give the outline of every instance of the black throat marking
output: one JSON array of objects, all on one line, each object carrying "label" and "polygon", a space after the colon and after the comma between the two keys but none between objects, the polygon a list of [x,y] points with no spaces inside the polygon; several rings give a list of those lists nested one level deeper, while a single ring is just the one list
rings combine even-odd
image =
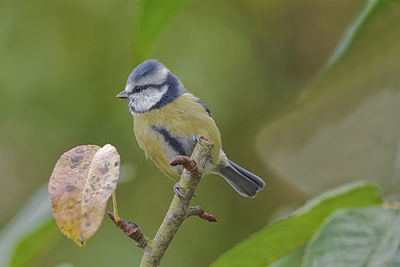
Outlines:
[{"label": "black throat marking", "polygon": [[189,156],[183,145],[179,140],[178,138],[171,135],[167,129],[160,127],[159,127],[152,125],[151,128],[162,136],[167,143],[178,155],[182,155]]}]

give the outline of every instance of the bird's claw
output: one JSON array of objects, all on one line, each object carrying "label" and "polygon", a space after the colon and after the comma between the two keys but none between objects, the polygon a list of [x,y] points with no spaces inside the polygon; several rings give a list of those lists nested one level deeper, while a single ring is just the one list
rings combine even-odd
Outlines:
[{"label": "bird's claw", "polygon": [[202,142],[201,141],[204,137],[205,136],[198,134],[200,135],[197,135],[193,136],[193,140],[197,142],[198,143]]},{"label": "bird's claw", "polygon": [[[182,188],[179,184],[179,182],[178,182],[173,186],[173,190],[175,194],[179,197],[183,199],[188,200],[188,198],[182,194],[183,193],[179,190]],[[194,197],[198,197],[194,194],[193,195]]]},{"label": "bird's claw", "polygon": [[199,134],[200,135],[197,135],[193,136],[193,139],[194,141],[202,146],[203,146],[202,140],[206,139],[204,136]]},{"label": "bird's claw", "polygon": [[182,194],[180,190],[181,189],[181,185],[180,187],[179,182],[178,182],[173,186],[173,190],[175,194],[179,197],[183,199],[186,199],[186,197]]},{"label": "bird's claw", "polygon": [[[197,143],[201,145],[200,146],[204,147],[204,143],[201,141],[205,141],[208,142],[208,139],[204,137],[205,136],[198,134],[200,135],[197,135],[193,136],[193,140]],[[211,153],[210,158],[212,160],[213,160],[213,156]]]}]

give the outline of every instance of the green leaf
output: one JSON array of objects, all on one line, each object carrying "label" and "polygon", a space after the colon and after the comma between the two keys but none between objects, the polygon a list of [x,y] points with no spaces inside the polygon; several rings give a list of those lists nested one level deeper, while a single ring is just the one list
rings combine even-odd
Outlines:
[{"label": "green leaf", "polygon": [[12,254],[12,258],[11,260],[10,267],[21,267],[28,266],[34,262],[44,254],[48,249],[52,247],[55,243],[61,236],[59,233],[58,228],[54,220],[50,218],[46,223],[35,229],[21,240],[17,244],[17,246]]},{"label": "green leaf", "polygon": [[[55,222],[51,214],[51,206],[48,194],[47,184],[45,184],[31,197],[19,211],[15,217],[11,219],[9,223],[0,231],[0,266],[26,266],[34,262],[62,236],[57,229]],[[131,181],[134,174],[134,170],[133,166],[125,166],[125,177],[119,184]]]},{"label": "green leaf", "polygon": [[400,125],[400,76],[398,71],[400,67],[400,1],[369,1],[360,18],[356,19],[356,25],[349,26],[357,29],[353,35],[346,34],[342,41],[346,48],[338,48],[341,52],[333,57],[335,62],[305,88],[303,97],[284,114],[280,116],[273,122],[267,124],[258,137],[257,147],[265,162],[274,172],[294,185],[305,194],[317,194],[333,186],[360,179],[372,181],[388,193],[396,193],[400,185],[399,159]]},{"label": "green leaf", "polygon": [[212,264],[213,267],[236,266],[265,266],[273,262],[299,247],[311,238],[311,237],[320,226],[325,218],[338,208],[349,207],[359,207],[373,205],[381,203],[381,194],[379,189],[375,185],[368,183],[360,182],[343,186],[328,192],[312,200],[302,208],[286,219],[267,227],[241,243],[223,255]]},{"label": "green leaf", "polygon": [[[362,28],[378,8],[379,4],[384,1],[389,1],[387,0],[367,0],[365,5],[359,14],[350,25],[332,54],[325,68],[328,68],[334,64],[347,50],[357,36],[360,32]],[[394,1],[396,0],[391,0]]]},{"label": "green leaf", "polygon": [[134,23],[133,32],[133,40],[134,44],[133,49],[135,58],[138,63],[148,56],[148,52],[152,46],[158,35],[173,17],[176,16],[183,7],[190,0],[142,0]]},{"label": "green leaf", "polygon": [[305,243],[297,248],[293,251],[287,254],[283,257],[272,263],[273,264],[268,265],[268,267],[300,267],[302,261],[306,246]]},{"label": "green leaf", "polygon": [[363,267],[386,266],[394,261],[400,242],[400,211],[378,207],[371,207],[369,208],[340,210],[331,215],[324,223],[320,230],[314,237],[307,246],[304,258],[304,266],[326,266],[337,267],[344,266]]},{"label": "green leaf", "polygon": [[9,266],[11,259],[16,257],[19,255],[13,255],[13,249],[19,247],[20,242],[24,242],[26,236],[33,234],[32,229],[42,229],[42,225],[47,225],[49,221],[53,221],[51,214],[51,208],[47,190],[47,184],[39,189],[25,204],[19,211],[17,215],[4,227],[0,233],[0,266]]},{"label": "green leaf", "polygon": [[400,266],[400,246],[399,246],[395,256],[393,260],[388,266],[389,267],[396,267]]},{"label": "green leaf", "polygon": [[360,32],[361,28],[365,25],[366,22],[377,8],[378,4],[383,0],[367,0],[365,6],[351,24],[348,28],[344,35],[332,54],[325,68],[327,69],[335,63],[347,50],[356,37]]},{"label": "green leaf", "polygon": [[75,267],[73,264],[69,263],[62,263],[60,264],[59,264],[55,267]]},{"label": "green leaf", "polygon": [[59,264],[55,267],[75,267],[73,264],[69,263],[62,263],[60,264]]}]

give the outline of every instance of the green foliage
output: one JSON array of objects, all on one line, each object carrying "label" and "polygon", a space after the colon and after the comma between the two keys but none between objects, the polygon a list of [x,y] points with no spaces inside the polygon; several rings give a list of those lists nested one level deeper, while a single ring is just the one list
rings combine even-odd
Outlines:
[{"label": "green foliage", "polygon": [[396,267],[400,266],[400,247],[399,245],[398,250],[393,260],[389,265],[388,263],[388,267]]},{"label": "green foliage", "polygon": [[50,219],[42,225],[41,225],[36,229],[32,228],[32,232],[23,237],[17,244],[15,249],[11,255],[10,267],[22,267],[29,266],[41,257],[48,249],[52,247],[55,243],[61,236],[54,220]]},{"label": "green foliage", "polygon": [[[29,199],[16,217],[12,219],[8,225],[0,232],[0,266],[19,267],[30,266],[39,260],[51,247],[55,245],[62,235],[59,230],[54,219],[51,217],[51,210],[47,188],[47,184],[45,184]],[[132,180],[134,176],[125,174],[123,175],[127,176],[118,183],[123,184]],[[125,172],[132,174],[132,166],[124,166]]]},{"label": "green foliage", "polygon": [[[18,214],[10,221],[8,225],[4,227],[0,233],[0,266],[9,266],[12,261],[13,266],[26,266],[24,264],[38,258],[38,256],[46,250],[60,234],[58,233],[54,236],[54,225],[55,223],[51,216],[51,209],[47,189],[47,185],[40,188],[26,203],[20,210]],[[33,244],[34,238],[38,238],[37,244]]]},{"label": "green foliage", "polygon": [[302,208],[286,219],[276,223],[262,230],[248,239],[240,243],[235,247],[220,257],[217,261],[213,263],[212,267],[235,266],[265,266],[275,261],[281,257],[297,248],[309,240],[318,229],[326,217],[339,208],[352,207],[360,207],[374,205],[381,203],[381,197],[380,190],[374,185],[367,183],[356,183],[354,184],[346,185],[334,190],[328,192],[312,200]]},{"label": "green foliage", "polygon": [[376,12],[378,5],[384,1],[382,0],[367,0],[365,6],[358,16],[357,16],[353,22],[348,28],[346,32],[332,54],[327,64],[326,68],[328,68],[334,64],[346,51],[359,33],[361,29],[366,23],[368,19],[372,16],[374,12]]},{"label": "green foliage", "polygon": [[177,15],[182,8],[190,0],[143,0],[140,7],[139,7],[133,29],[133,46],[135,61],[139,63],[148,56],[148,52],[159,34],[162,31],[173,16]]},{"label": "green foliage", "polygon": [[304,258],[304,267],[317,266],[325,266],[338,267],[345,266],[362,267],[387,266],[394,263],[395,256],[399,257],[400,231],[400,211],[378,207],[368,207],[370,208],[350,209],[339,210],[329,217],[319,231],[313,238],[307,246]]},{"label": "green foliage", "polygon": [[[0,143],[4,186],[2,193],[2,223],[6,221],[31,190],[41,184],[51,169],[55,155],[72,144],[92,142],[99,143],[113,142],[124,151],[123,157],[135,163],[141,178],[135,181],[135,186],[126,186],[121,197],[126,204],[125,210],[139,214],[147,232],[155,231],[161,218],[155,213],[170,195],[169,183],[163,180],[152,164],[144,162],[142,152],[135,148],[127,112],[113,98],[133,64],[129,55],[132,51],[137,62],[151,55],[172,66],[190,90],[194,90],[212,110],[223,135],[226,149],[243,163],[253,167],[266,177],[269,169],[296,185],[295,191],[289,191],[287,186],[272,186],[251,203],[232,195],[223,183],[206,178],[198,196],[222,218],[221,224],[210,226],[194,221],[183,228],[167,254],[165,266],[205,266],[225,248],[233,246],[237,228],[247,223],[242,235],[253,232],[262,224],[275,204],[297,203],[310,195],[300,195],[297,189],[314,194],[350,179],[374,179],[385,190],[397,190],[400,177],[399,122],[399,50],[400,44],[399,1],[365,0],[366,4],[347,31],[323,72],[307,86],[301,102],[292,105],[302,87],[330,52],[348,18],[359,8],[362,1],[337,1],[329,8],[330,2],[303,1],[205,1],[177,16],[189,0],[140,0],[132,30],[131,24],[133,1],[99,2],[94,3],[78,1],[35,2],[6,0],[1,3],[0,52],[3,64],[0,68],[0,104]],[[5,266],[12,257],[15,264],[36,261],[52,242],[47,189],[40,202],[33,201],[28,209],[23,208],[0,233],[0,266]],[[120,239],[113,226],[105,229],[95,243],[98,248],[79,253],[64,244],[57,247],[37,266],[53,266],[71,255],[80,266],[104,266],[134,264],[138,261],[139,250],[132,250],[131,243]],[[307,245],[305,231],[297,216],[306,216],[321,203],[316,203],[290,218],[284,238],[265,245],[267,249],[277,246],[280,250],[271,266],[299,266]],[[251,150],[251,137],[264,121],[266,128],[259,138],[258,147],[265,160],[264,166],[255,164],[256,152],[251,158],[242,152]],[[147,198],[150,186],[153,194],[159,196],[158,201],[147,202],[148,211],[131,206]],[[49,241],[39,238],[37,246],[30,242],[40,231]],[[286,250],[286,236],[299,243]],[[247,218],[236,218],[237,212],[251,209]],[[390,266],[400,266],[400,252],[396,253],[395,259]],[[238,127],[249,130],[250,135],[235,134]],[[278,114],[286,107],[292,108],[285,116]],[[300,239],[296,240],[294,231],[299,231]],[[174,17],[179,20],[174,24],[170,23]],[[126,37],[132,35],[133,45]],[[159,38],[164,29],[168,34]],[[366,102],[368,109],[359,108]],[[250,87],[253,93],[244,95]],[[358,110],[355,117],[349,116]],[[25,258],[25,249],[30,256]],[[236,111],[240,103],[241,112]]]},{"label": "green foliage", "polygon": [[307,85],[300,100],[287,112],[272,123],[268,124],[259,135],[259,151],[263,156],[265,164],[305,193],[316,194],[333,186],[360,179],[376,182],[385,193],[395,193],[400,185],[400,168],[398,163],[400,158],[399,142],[400,132],[399,114],[400,110],[400,76],[397,72],[400,68],[400,21],[399,17],[400,1],[374,1],[366,1],[365,7],[344,36],[331,59],[329,66]]},{"label": "green foliage", "polygon": [[306,245],[305,244],[300,246],[291,252],[290,252],[281,258],[271,264],[267,266],[271,267],[299,267],[301,264],[305,249]]}]

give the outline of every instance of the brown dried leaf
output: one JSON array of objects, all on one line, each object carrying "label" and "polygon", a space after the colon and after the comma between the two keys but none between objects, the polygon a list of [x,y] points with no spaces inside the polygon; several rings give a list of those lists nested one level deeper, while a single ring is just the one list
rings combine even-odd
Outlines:
[{"label": "brown dried leaf", "polygon": [[120,157],[114,146],[106,145],[102,148],[95,145],[85,145],[76,147],[64,153],[57,162],[54,168],[49,184],[48,188],[52,205],[53,214],[58,226],[62,232],[80,246],[84,245],[87,239],[91,237],[98,229],[103,219],[107,201],[115,189],[119,174]]},{"label": "brown dried leaf", "polygon": [[84,190],[83,190],[81,214],[81,223],[82,237],[86,240],[96,232],[100,226],[104,217],[107,202],[111,195],[115,191],[119,176],[120,157],[115,147],[108,144],[96,152],[94,156],[91,168],[90,168],[87,181]]}]

